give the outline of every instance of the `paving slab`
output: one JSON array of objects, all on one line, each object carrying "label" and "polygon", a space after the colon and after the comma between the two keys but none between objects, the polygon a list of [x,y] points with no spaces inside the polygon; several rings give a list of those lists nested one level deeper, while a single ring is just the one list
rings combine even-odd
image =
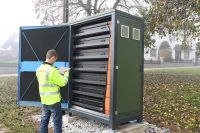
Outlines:
[{"label": "paving slab", "polygon": [[135,122],[131,122],[127,124],[125,124],[121,126],[120,125],[118,129],[113,131],[112,129],[107,129],[101,132],[104,133],[141,133],[145,131],[145,130],[149,128],[149,123],[147,122],[138,123],[134,121]]}]

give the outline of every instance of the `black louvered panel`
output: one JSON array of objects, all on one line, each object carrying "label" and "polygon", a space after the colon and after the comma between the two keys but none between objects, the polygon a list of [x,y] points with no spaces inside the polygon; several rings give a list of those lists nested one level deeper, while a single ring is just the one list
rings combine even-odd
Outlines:
[{"label": "black louvered panel", "polygon": [[74,70],[75,71],[90,72],[106,72],[107,70],[107,63],[109,62],[105,61],[78,61],[80,62],[75,62],[74,67],[73,71]]},{"label": "black louvered panel", "polygon": [[110,30],[108,24],[108,22],[102,22],[97,24],[89,25],[85,25],[82,27],[78,27],[75,31],[75,35],[73,47],[73,58],[72,56],[73,61],[72,88],[72,104],[84,108],[99,112],[104,113],[105,92],[106,88],[108,63],[108,51],[109,46]]},{"label": "black louvered panel", "polygon": [[102,35],[93,37],[83,38],[76,40],[76,42],[74,46],[75,49],[82,49],[95,48],[108,47],[109,43],[109,39],[110,35],[108,34],[104,35]]},{"label": "black louvered panel", "polygon": [[82,27],[77,29],[76,32],[75,36],[77,37],[84,36],[93,35],[97,35],[101,33],[107,33],[111,30],[109,30],[108,22],[102,22],[104,23],[100,23],[92,25]]}]

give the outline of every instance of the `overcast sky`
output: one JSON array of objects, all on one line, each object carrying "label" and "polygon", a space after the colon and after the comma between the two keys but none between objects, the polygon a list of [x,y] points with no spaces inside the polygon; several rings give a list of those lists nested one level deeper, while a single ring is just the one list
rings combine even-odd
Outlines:
[{"label": "overcast sky", "polygon": [[39,20],[37,20],[33,10],[33,5],[32,0],[1,0],[0,3],[0,45],[14,32],[18,32],[20,26],[27,26],[40,25]]}]

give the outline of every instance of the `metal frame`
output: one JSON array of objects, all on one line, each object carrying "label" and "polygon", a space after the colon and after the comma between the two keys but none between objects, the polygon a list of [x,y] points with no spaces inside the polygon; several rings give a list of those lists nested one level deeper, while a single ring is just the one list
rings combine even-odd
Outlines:
[{"label": "metal frame", "polygon": [[21,32],[22,28],[20,26],[19,35],[19,52],[18,65],[18,98],[17,103],[19,106],[20,98],[20,78],[21,74],[20,70],[21,56]]},{"label": "metal frame", "polygon": [[142,32],[140,32],[142,41],[142,48],[141,52],[142,54],[141,59],[142,57],[141,62],[141,76],[142,74],[141,79],[141,83],[142,81],[141,86],[142,89],[141,94],[141,105],[140,110],[141,108],[141,114],[140,119],[136,120],[139,122],[142,122],[143,118],[143,102],[144,88],[144,29],[145,25],[143,21],[142,26]]},{"label": "metal frame", "polygon": [[[38,66],[39,67],[42,63],[42,62],[33,48],[30,42],[26,36],[26,34],[22,31],[24,30],[39,29],[50,28],[61,27],[65,27],[63,26],[33,26],[29,27],[20,27],[19,42],[19,53],[18,70],[18,99],[17,104],[20,106],[32,106],[39,107],[43,106],[39,103],[41,102],[25,101],[22,100],[25,95],[29,89],[31,85],[36,78],[36,76],[34,76],[34,77],[27,87],[23,95],[21,97],[20,94],[20,80],[21,72],[35,72]],[[21,37],[23,36],[27,42],[33,53],[37,59],[37,61],[21,61]],[[54,49],[56,49],[60,42],[63,38],[67,31],[66,29],[59,38],[57,42],[53,48]],[[69,63],[67,62],[56,62],[55,65],[57,67],[64,66],[68,67],[69,65]],[[67,109],[68,107],[68,103],[62,99],[65,102],[61,105],[63,109]]]},{"label": "metal frame", "polygon": [[111,35],[112,39],[111,37],[112,42],[111,49],[111,76],[110,80],[111,78],[110,89],[110,119],[109,124],[112,129],[115,129],[116,127],[116,121],[115,123],[116,119],[115,113],[116,107],[116,88],[115,90],[116,84],[117,73],[116,69],[117,53],[117,41],[116,37],[117,33],[117,17],[116,13],[113,13],[111,19],[112,17],[112,33]]},{"label": "metal frame", "polygon": [[[73,54],[72,50],[73,51],[72,41],[73,42],[74,41],[72,35],[73,31],[74,33],[72,26],[70,26],[70,30],[69,43],[70,44],[69,47],[69,67],[72,68],[73,65],[71,59],[73,58],[71,58]],[[71,108],[72,107],[71,103],[72,105],[71,100],[72,102],[72,95],[71,97],[72,91],[71,87],[72,85],[71,79],[72,75],[72,71],[73,71],[71,68],[69,75],[68,86],[68,107]]]}]

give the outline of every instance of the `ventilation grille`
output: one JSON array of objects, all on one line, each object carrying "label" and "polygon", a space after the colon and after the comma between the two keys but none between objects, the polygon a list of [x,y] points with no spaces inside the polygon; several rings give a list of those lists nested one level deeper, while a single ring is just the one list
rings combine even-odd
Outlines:
[{"label": "ventilation grille", "polygon": [[129,27],[124,25],[121,25],[121,37],[128,38],[129,38]]},{"label": "ventilation grille", "polygon": [[140,40],[140,29],[134,28],[133,29],[133,39],[136,40]]}]

